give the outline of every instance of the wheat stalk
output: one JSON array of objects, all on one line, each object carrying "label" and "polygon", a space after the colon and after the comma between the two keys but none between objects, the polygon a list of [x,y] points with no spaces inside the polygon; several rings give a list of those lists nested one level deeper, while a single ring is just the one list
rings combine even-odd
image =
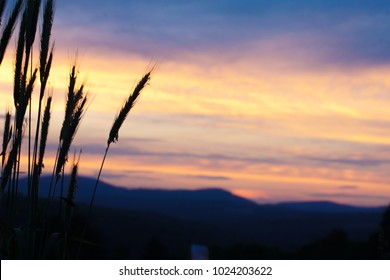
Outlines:
[{"label": "wheat stalk", "polygon": [[[45,131],[42,131],[40,150],[39,162],[37,164],[38,143],[38,139],[40,131],[41,117],[42,100],[44,96],[46,85],[48,80],[52,62],[53,56],[53,46],[50,52],[49,58],[47,57],[49,48],[52,25],[53,25],[54,7],[53,0],[47,0],[45,5],[43,18],[41,38],[40,43],[40,82],[41,82],[37,121],[35,135],[33,154],[33,176],[37,176],[35,170],[37,165],[39,171],[39,175],[41,174],[43,157],[42,146],[42,136],[44,136]],[[45,117],[50,118],[50,114],[51,96],[48,100],[48,105],[50,105],[46,107],[47,110],[49,106],[49,112],[44,112],[49,115]],[[45,123],[43,121],[43,126]],[[44,127],[41,129],[45,129]]]},{"label": "wheat stalk", "polygon": [[146,85],[150,79],[151,74],[150,70],[139,82],[122,107],[111,128],[107,142],[107,146],[109,147],[111,143],[116,143],[114,142],[118,141],[119,135],[119,131],[128,114],[135,104],[143,89]]},{"label": "wheat stalk", "polygon": [[42,168],[44,167],[43,162],[44,155],[46,147],[46,145],[48,134],[49,126],[51,115],[51,106],[52,98],[50,95],[47,100],[47,102],[42,122],[42,127],[40,140],[39,153],[38,164],[39,170],[39,174],[43,173],[42,172]]},{"label": "wheat stalk", "polygon": [[[0,41],[0,66],[1,64],[7,47],[10,39],[12,35],[15,25],[21,9],[23,2],[23,0],[18,0],[16,3],[10,16],[3,31]],[[5,0],[0,7],[1,14],[4,10]]]},{"label": "wheat stalk", "polygon": [[16,52],[15,68],[14,73],[14,104],[16,108],[18,106],[21,93],[22,73],[22,67],[24,51],[25,43],[25,38],[24,33],[25,35],[26,21],[26,16],[24,13],[20,26],[18,40]]},{"label": "wheat stalk", "polygon": [[72,142],[77,131],[85,110],[86,109],[87,97],[83,95],[83,86],[81,86],[79,90],[76,95],[75,94],[71,105],[72,109],[70,115],[64,118],[67,118],[63,125],[61,132],[62,132],[61,139],[61,144],[57,161],[55,174],[58,182],[61,171],[66,163],[69,150]]},{"label": "wheat stalk", "polygon": [[[49,54],[49,49],[51,33],[53,23],[54,11],[54,4],[53,0],[47,0],[45,5],[43,19],[42,30],[40,43],[40,75],[41,85],[45,85],[48,77],[49,71],[46,71],[48,52]],[[41,92],[40,98],[43,97]]]},{"label": "wheat stalk", "polygon": [[2,16],[3,14],[6,2],[6,0],[0,0],[0,26],[1,24]]},{"label": "wheat stalk", "polygon": [[3,169],[6,153],[8,146],[9,143],[11,139],[12,135],[11,116],[10,112],[7,112],[5,118],[4,128],[3,135],[2,151],[0,154],[2,157],[1,164],[2,162],[2,172],[3,170]]},{"label": "wheat stalk", "polygon": [[[119,138],[119,131],[126,118],[130,111],[134,106],[141,93],[144,88],[148,83],[150,79],[153,68],[148,72],[147,72],[139,82],[127,99],[121,109],[119,113],[115,119],[108,136],[107,145],[105,151],[98,174],[95,184],[91,200],[89,206],[86,221],[82,233],[81,240],[84,238],[86,229],[91,213],[92,208],[96,194],[97,189],[100,179],[101,175],[108,152],[111,143],[115,143]],[[79,248],[78,254],[80,254],[81,248],[83,243],[81,242]]]},{"label": "wheat stalk", "polygon": [[25,14],[26,12],[26,24],[27,22],[25,37],[26,35],[26,55],[29,55],[31,49],[33,45],[35,38],[39,13],[41,2],[41,0],[27,0]]}]

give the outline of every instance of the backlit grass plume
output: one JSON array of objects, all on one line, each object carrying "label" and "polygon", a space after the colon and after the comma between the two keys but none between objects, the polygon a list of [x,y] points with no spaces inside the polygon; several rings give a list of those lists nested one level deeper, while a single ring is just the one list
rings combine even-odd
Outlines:
[{"label": "backlit grass plume", "polygon": [[[0,66],[16,25],[18,25],[15,41],[13,76],[11,95],[13,101],[12,116],[9,111],[4,114],[4,127],[0,146],[0,257],[8,259],[17,259],[74,258],[74,246],[80,241],[80,250],[82,244],[91,244],[84,238],[97,188],[110,145],[118,141],[121,128],[130,111],[135,105],[143,90],[149,82],[153,68],[140,79],[120,109],[109,132],[105,151],[95,184],[87,213],[85,226],[81,234],[73,217],[78,184],[77,179],[79,159],[73,163],[68,192],[63,195],[65,182],[65,168],[71,146],[87,108],[88,98],[84,85],[77,85],[77,70],[75,65],[70,69],[64,118],[58,137],[58,147],[52,168],[52,174],[46,200],[39,196],[47,190],[41,186],[44,182],[41,178],[48,147],[51,113],[53,100],[47,89],[54,56],[54,45],[52,34],[54,16],[55,0],[0,0]],[[27,185],[18,179],[26,172]],[[59,197],[56,191],[56,187],[62,178]],[[10,13],[4,19],[4,13],[7,9]],[[12,6],[6,7],[9,2],[13,2]],[[37,95],[33,92],[38,86]],[[37,128],[31,129],[34,122]],[[26,191],[23,196],[21,190]],[[64,201],[65,207],[61,208]]]},{"label": "backlit grass plume", "polygon": [[[111,143],[117,142],[119,138],[119,131],[127,116],[136,103],[142,91],[148,83],[151,77],[152,69],[143,76],[125,102],[116,118],[115,119],[110,131],[107,141],[107,145],[99,171],[94,188],[93,194],[90,203],[86,220],[82,234],[82,238],[84,238],[86,228],[91,212],[100,178],[107,154]],[[82,243],[80,243],[79,254],[81,249]]]},{"label": "backlit grass plume", "polygon": [[99,172],[96,182],[92,199],[90,206],[92,206],[95,195],[96,190],[100,177],[103,166],[111,143],[115,143],[119,138],[119,131],[127,116],[130,111],[134,106],[136,102],[142,91],[149,81],[151,76],[151,71],[144,75],[126,101],[122,107],[111,128],[107,142],[107,146],[105,152]]},{"label": "backlit grass plume", "polygon": [[7,184],[12,172],[12,168],[17,162],[17,157],[20,150],[22,139],[22,135],[24,126],[23,125],[25,118],[26,110],[34,88],[34,85],[37,73],[37,69],[35,69],[26,89],[20,96],[18,104],[15,115],[15,128],[14,130],[16,134],[13,141],[11,150],[8,157],[7,162],[5,165],[1,179],[1,190],[4,190]]},{"label": "backlit grass plume", "polygon": [[74,65],[71,71],[68,89],[67,102],[66,104],[65,115],[60,134],[60,145],[55,174],[58,181],[62,170],[67,161],[68,153],[72,142],[77,131],[82,118],[86,108],[87,101],[87,97],[84,93],[84,85],[81,85],[77,91],[75,91],[75,85],[77,78],[75,73],[76,71]]},{"label": "backlit grass plume", "polygon": [[[49,53],[49,49],[51,33],[53,23],[54,11],[54,5],[53,0],[48,0],[45,5],[43,19],[42,30],[40,44],[40,77],[43,87],[45,86],[47,81],[49,72],[50,72],[51,62],[53,50]],[[41,92],[40,98],[43,97]],[[49,60],[47,59],[49,55]]]},{"label": "backlit grass plume", "polygon": [[107,147],[109,147],[111,143],[116,143],[114,142],[118,141],[120,128],[125,120],[128,114],[135,104],[143,89],[147,84],[150,79],[151,71],[144,75],[144,76],[139,82],[124,104],[118,115],[115,120],[110,131],[109,136],[107,142]]},{"label": "backlit grass plume", "polygon": [[23,55],[24,53],[25,39],[26,17],[27,16],[23,15],[20,26],[18,39],[16,51],[15,65],[14,74],[14,104],[17,108],[19,100],[21,90],[22,76]]},{"label": "backlit grass plume", "polygon": [[[3,30],[1,35],[0,44],[0,64],[1,64],[7,47],[16,24],[21,8],[22,8],[23,0],[18,0],[15,4],[10,16],[9,17]],[[2,0],[0,4],[0,22],[1,24],[2,14],[4,10],[5,4],[6,1]]]},{"label": "backlit grass plume", "polygon": [[[42,162],[37,162],[38,145],[39,139],[41,119],[42,101],[45,94],[46,85],[48,81],[52,62],[53,58],[53,53],[54,45],[51,49],[50,54],[48,54],[49,50],[51,31],[53,23],[54,11],[54,0],[47,0],[44,9],[42,28],[40,43],[40,48],[39,59],[40,65],[39,69],[40,77],[40,94],[39,99],[37,119],[35,136],[33,152],[33,169],[35,170],[36,166],[38,167],[40,176],[42,169]],[[46,117],[46,121],[49,121],[50,117],[50,113],[51,97],[49,97],[48,102],[45,113],[44,118]],[[40,153],[38,161],[42,161],[43,157],[42,153],[44,153],[45,145],[42,152],[42,145],[39,152]],[[43,131],[42,132],[42,138],[47,131]],[[45,118],[42,124],[45,125]],[[46,128],[42,127],[42,130]],[[36,175],[34,171],[34,176]]]}]

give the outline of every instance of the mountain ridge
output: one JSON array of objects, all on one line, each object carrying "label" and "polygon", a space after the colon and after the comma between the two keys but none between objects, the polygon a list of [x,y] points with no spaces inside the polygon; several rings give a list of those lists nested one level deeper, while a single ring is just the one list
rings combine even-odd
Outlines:
[{"label": "mountain ridge", "polygon": [[[124,240],[130,236],[134,239],[143,239],[158,236],[171,240],[173,245],[179,240],[183,242],[198,242],[202,244],[235,244],[239,242],[253,242],[286,249],[294,249],[323,237],[334,229],[342,229],[351,240],[367,240],[371,234],[377,230],[385,207],[381,208],[370,208],[356,207],[327,202],[291,202],[276,204],[259,204],[241,197],[236,196],[222,189],[185,190],[138,189],[126,189],[101,182],[98,187],[94,203],[92,214],[94,222],[98,223],[107,240]],[[76,205],[79,211],[85,211],[92,196],[95,179],[81,176],[78,180],[79,185],[76,196]],[[40,194],[46,198],[50,177],[43,176],[41,180]],[[20,189],[26,191],[26,179],[22,179]],[[65,187],[69,178],[64,178]],[[59,186],[57,186],[57,196],[59,196]],[[66,194],[66,187],[63,193]]]},{"label": "mountain ridge", "polygon": [[[275,203],[259,203],[246,198],[241,197],[221,188],[211,188],[190,190],[182,189],[138,188],[126,188],[100,181],[98,187],[95,199],[95,203],[100,206],[118,208],[131,208],[125,200],[131,201],[134,206],[141,207],[141,203],[155,204],[154,209],[166,203],[181,203],[184,207],[186,203],[230,203],[240,208],[252,208],[256,207],[273,208],[277,207],[281,209],[308,212],[312,211],[317,212],[333,213],[342,212],[358,212],[383,211],[387,206],[375,206],[371,207],[343,204],[330,201],[290,201]],[[87,176],[79,176],[78,181],[79,187],[76,194],[76,202],[83,203],[88,203],[92,195],[95,179]],[[50,182],[50,176],[41,176],[40,195],[44,197],[48,193],[48,189]],[[25,177],[21,179],[22,192],[27,193],[26,189],[27,181]],[[65,176],[64,184],[66,190],[69,177]],[[57,186],[57,195],[59,195],[59,183]]]}]

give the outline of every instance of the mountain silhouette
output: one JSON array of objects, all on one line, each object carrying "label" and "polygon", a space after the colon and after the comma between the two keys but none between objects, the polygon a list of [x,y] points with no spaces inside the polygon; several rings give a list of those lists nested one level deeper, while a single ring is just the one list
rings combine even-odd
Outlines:
[{"label": "mountain silhouette", "polygon": [[277,206],[287,209],[291,209],[296,210],[313,212],[332,213],[339,213],[366,212],[376,212],[374,211],[383,212],[386,207],[362,207],[340,204],[336,203],[327,201],[308,201],[306,202],[290,202],[278,203]]},{"label": "mountain silhouette", "polygon": [[[188,190],[134,189],[127,189],[100,182],[98,187],[93,210],[93,219],[107,242],[114,242],[118,247],[128,246],[132,248],[138,248],[138,252],[142,251],[139,244],[147,242],[157,236],[172,248],[176,246],[188,247],[192,243],[196,243],[223,246],[244,242],[253,242],[290,250],[294,250],[308,243],[324,237],[334,229],[342,229],[353,240],[367,240],[371,234],[377,230],[383,212],[386,207],[375,207],[371,208],[343,205],[330,202],[289,202],[276,204],[260,205],[254,202],[234,195],[224,190],[218,189]],[[87,177],[79,177],[76,198],[76,204],[82,211],[89,203],[92,195],[95,179]],[[40,195],[47,196],[51,178],[42,176],[40,187]],[[26,192],[26,179],[21,179],[21,190]],[[66,189],[68,178],[64,178],[64,187],[63,194],[66,194]],[[56,186],[56,196],[60,196],[59,185]]]},{"label": "mountain silhouette", "polygon": [[[258,212],[259,209],[265,209],[273,213],[281,212],[285,214],[291,213],[295,214],[303,212],[339,213],[360,212],[383,212],[386,207],[362,207],[346,205],[327,201],[287,202],[272,204],[258,204],[250,200],[235,195],[222,189],[215,188],[192,190],[140,189],[142,188],[129,189],[112,185],[101,181],[98,186],[97,193],[95,200],[96,205],[112,208],[123,209],[162,211],[171,212],[171,214],[180,215],[177,211],[189,211],[212,212],[222,212],[227,214],[230,212],[246,214]],[[89,203],[95,183],[95,179],[89,177],[81,176],[78,179],[78,186],[76,198],[76,202],[83,203]],[[51,178],[48,176],[42,176],[39,192],[41,196],[47,195]],[[27,181],[25,178],[21,180],[21,191],[26,193],[26,187]],[[69,177],[65,176],[63,196],[66,192]],[[56,195],[60,196],[60,191],[61,180],[56,187]]]}]

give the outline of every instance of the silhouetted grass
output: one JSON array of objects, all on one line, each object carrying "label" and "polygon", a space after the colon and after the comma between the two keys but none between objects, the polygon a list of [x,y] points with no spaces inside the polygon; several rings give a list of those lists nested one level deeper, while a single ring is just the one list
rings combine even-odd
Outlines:
[{"label": "silhouetted grass", "polygon": [[[4,28],[1,34],[0,45],[0,66],[4,57],[5,53],[5,52],[11,37],[18,17],[21,9],[22,8],[23,0],[18,0],[15,4],[10,16],[9,16],[7,20]],[[6,3],[7,1],[3,0],[0,4],[0,22],[2,22],[2,17]]]},{"label": "silhouetted grass", "polygon": [[[0,257],[8,259],[17,258],[31,259],[38,258],[76,258],[76,245],[82,244],[97,245],[84,237],[89,227],[87,218],[82,231],[80,225],[83,219],[74,221],[74,212],[80,156],[73,164],[70,183],[67,187],[67,193],[62,179],[60,196],[56,197],[56,186],[64,176],[69,154],[74,139],[87,108],[88,100],[84,84],[77,86],[76,66],[71,67],[64,118],[59,136],[58,150],[53,166],[52,180],[46,199],[39,199],[40,179],[44,166],[51,116],[52,95],[48,96],[46,88],[49,78],[54,56],[54,44],[51,39],[54,14],[55,0],[44,0],[41,21],[39,21],[42,0],[17,0],[0,34],[0,66],[15,26],[19,23],[19,27],[14,64],[13,98],[14,102],[13,116],[7,111],[5,118],[1,151],[0,206],[1,213],[0,242]],[[150,79],[151,70],[141,80],[123,106],[111,129],[107,143],[105,158],[110,144],[118,140],[119,130],[130,110],[134,105],[142,90]],[[27,158],[27,197],[21,196],[19,188],[21,158]],[[39,82],[38,106],[36,110],[36,126],[33,134],[32,123],[32,101],[34,89],[38,86]],[[38,68],[33,68],[36,64],[33,52],[37,30],[41,30],[39,48]],[[95,189],[88,211],[88,218],[93,204],[96,189],[104,163],[104,159],[97,177]],[[0,0],[0,22],[2,19],[7,1]],[[42,109],[45,97],[47,101],[42,115]],[[22,153],[27,150],[27,157],[22,157]],[[42,26],[38,27],[38,22],[42,22]],[[27,141],[22,141],[27,136]],[[73,227],[77,224],[78,229]]]}]

